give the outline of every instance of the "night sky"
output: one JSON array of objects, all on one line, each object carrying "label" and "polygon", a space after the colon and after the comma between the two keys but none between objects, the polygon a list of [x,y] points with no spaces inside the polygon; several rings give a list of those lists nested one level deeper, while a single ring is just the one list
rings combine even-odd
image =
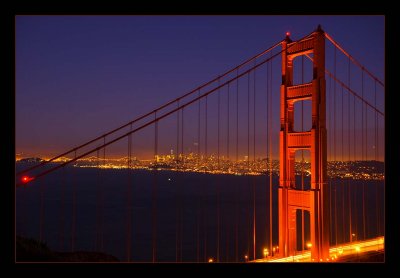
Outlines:
[{"label": "night sky", "polygon": [[[120,125],[177,97],[220,74],[283,39],[286,32],[290,31],[292,39],[296,40],[308,34],[321,24],[323,29],[330,34],[350,53],[380,79],[384,81],[385,33],[385,16],[16,16],[16,151],[24,156],[46,156],[55,155]],[[280,67],[276,67],[274,75],[280,76]],[[280,91],[276,91],[276,101]]]}]

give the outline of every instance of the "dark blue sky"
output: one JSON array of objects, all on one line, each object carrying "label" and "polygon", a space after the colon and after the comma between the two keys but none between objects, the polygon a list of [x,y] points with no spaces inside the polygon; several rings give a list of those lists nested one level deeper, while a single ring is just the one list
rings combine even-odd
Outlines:
[{"label": "dark blue sky", "polygon": [[[282,39],[286,31],[290,31],[292,39],[296,40],[313,31],[318,24],[372,72],[384,81],[384,35],[384,16],[16,16],[16,150],[27,155],[55,155],[134,118],[196,87]],[[275,76],[279,76],[281,68],[276,68]]]}]

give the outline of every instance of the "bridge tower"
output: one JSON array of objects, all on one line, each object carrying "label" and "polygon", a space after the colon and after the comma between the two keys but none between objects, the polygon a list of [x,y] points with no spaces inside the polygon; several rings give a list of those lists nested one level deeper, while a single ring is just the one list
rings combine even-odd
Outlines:
[{"label": "bridge tower", "polygon": [[[327,183],[327,145],[326,112],[325,55],[325,41],[324,32],[319,25],[317,29],[308,37],[303,40],[292,42],[288,35],[283,43],[282,64],[281,104],[280,115],[280,174],[278,194],[279,216],[279,249],[282,256],[289,256],[294,255],[297,245],[296,214],[297,210],[309,211],[310,215],[311,251],[311,258],[315,261],[324,260],[329,257],[329,193]],[[302,150],[310,150],[311,170],[311,185],[309,190],[296,189],[295,182],[295,151]],[[313,82],[293,86],[293,59],[313,52]],[[294,102],[312,100],[312,126],[310,131],[298,132],[294,131]]]}]

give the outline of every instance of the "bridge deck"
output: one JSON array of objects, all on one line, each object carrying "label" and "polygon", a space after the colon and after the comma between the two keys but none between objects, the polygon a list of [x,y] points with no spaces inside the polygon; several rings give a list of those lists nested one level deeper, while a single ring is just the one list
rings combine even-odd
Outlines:
[{"label": "bridge deck", "polygon": [[[339,261],[341,257],[354,255],[355,256],[361,256],[365,253],[368,253],[372,251],[380,251],[384,250],[384,236],[375,238],[363,241],[359,241],[345,244],[336,246],[330,248],[330,257],[329,261]],[[271,257],[264,259],[260,259],[251,262],[312,262],[311,258],[310,251],[306,251],[289,257]]]}]

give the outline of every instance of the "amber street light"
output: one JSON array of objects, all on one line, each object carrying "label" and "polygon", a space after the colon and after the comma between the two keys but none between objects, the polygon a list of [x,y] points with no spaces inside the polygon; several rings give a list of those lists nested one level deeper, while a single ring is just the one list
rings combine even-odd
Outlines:
[{"label": "amber street light", "polygon": [[355,249],[357,253],[357,260],[360,261],[359,256],[360,250],[360,246],[356,246]]},{"label": "amber street light", "polygon": [[264,248],[263,250],[264,258],[266,258],[269,254],[268,248]]}]

